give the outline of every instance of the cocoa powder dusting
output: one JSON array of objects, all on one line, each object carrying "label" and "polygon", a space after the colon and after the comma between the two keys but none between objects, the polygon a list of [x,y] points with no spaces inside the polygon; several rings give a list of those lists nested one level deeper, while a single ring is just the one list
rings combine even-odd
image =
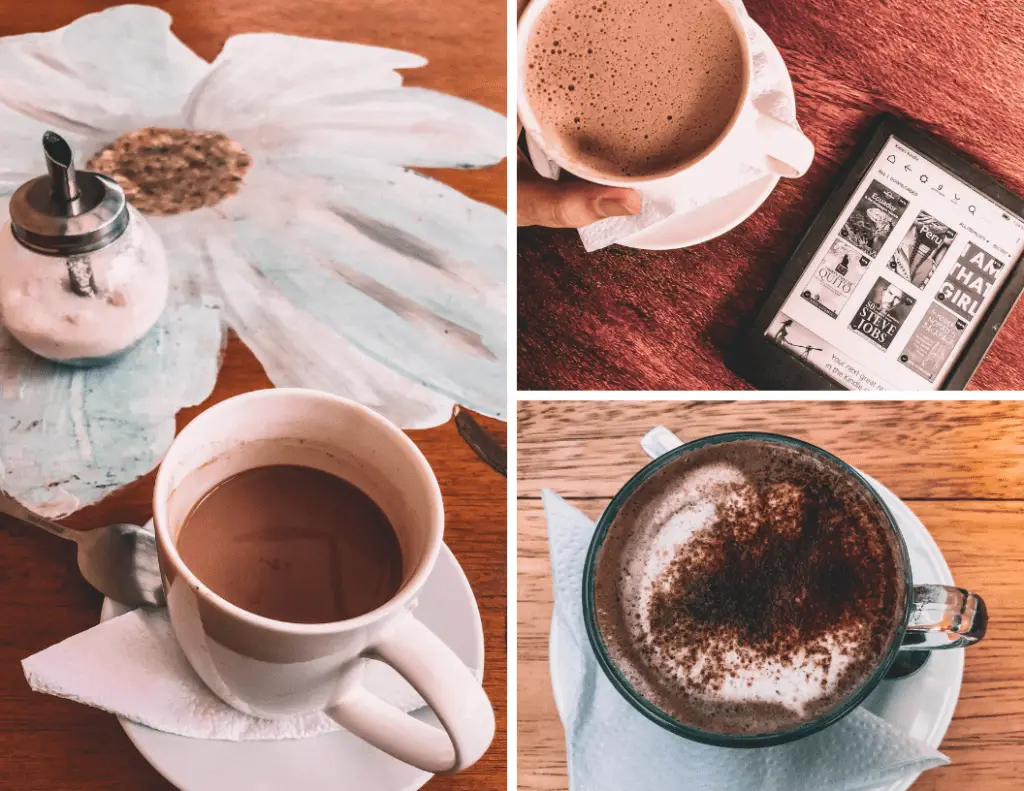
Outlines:
[{"label": "cocoa powder dusting", "polygon": [[[832,710],[865,680],[895,637],[906,602],[903,553],[889,529],[884,509],[849,471],[827,457],[774,440],[743,439],[708,445],[677,458],[639,486],[616,515],[598,552],[594,591],[597,622],[608,654],[636,691],[679,721],[709,731],[728,733],[778,733]],[[738,693],[735,682],[742,678],[766,681],[748,699]],[[794,679],[800,676],[814,686],[792,698]],[[788,678],[772,698],[770,681],[782,682],[780,672]]]},{"label": "cocoa powder dusting", "polygon": [[729,485],[732,494],[718,510],[715,522],[696,536],[670,563],[651,598],[649,613],[653,643],[691,661],[703,652],[706,661],[697,676],[711,688],[720,687],[727,671],[720,656],[705,654],[702,648],[709,640],[732,644],[791,664],[800,652],[807,661],[828,671],[832,654],[820,642],[830,635],[860,640],[860,660],[876,656],[891,633],[891,620],[885,617],[866,640],[862,632],[873,627],[872,616],[885,606],[896,576],[888,543],[880,531],[864,529],[878,519],[877,511],[830,477],[793,467],[789,479]]}]

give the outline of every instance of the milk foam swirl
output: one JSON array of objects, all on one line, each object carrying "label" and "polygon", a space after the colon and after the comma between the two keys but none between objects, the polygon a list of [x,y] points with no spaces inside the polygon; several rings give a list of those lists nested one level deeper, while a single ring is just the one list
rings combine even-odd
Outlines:
[{"label": "milk foam swirl", "polygon": [[[680,719],[713,729],[763,732],[788,727],[830,708],[855,688],[893,632],[899,596],[895,555],[875,504],[829,466],[796,452],[749,443],[752,448],[708,448],[702,459],[664,470],[638,490],[615,519],[599,558],[597,595],[600,627],[613,661],[638,693]],[[852,514],[852,557],[854,570],[865,562],[877,565],[870,577],[851,576],[852,583],[836,582],[852,600],[823,603],[822,609],[803,599],[823,596],[816,584],[814,556],[843,550],[829,526]],[[747,580],[714,571],[721,558],[740,557],[749,580],[749,596],[773,595],[781,599],[765,607],[794,609],[796,626],[781,620],[777,634],[756,624],[745,627]],[[780,559],[798,564],[792,578],[807,575],[811,583],[802,586],[762,565],[780,564]],[[843,616],[820,623],[826,603]],[[807,612],[818,616],[813,628],[806,628]],[[875,592],[876,578],[893,581]],[[780,579],[783,588],[773,588],[764,581]],[[715,608],[724,610],[719,623]]]}]

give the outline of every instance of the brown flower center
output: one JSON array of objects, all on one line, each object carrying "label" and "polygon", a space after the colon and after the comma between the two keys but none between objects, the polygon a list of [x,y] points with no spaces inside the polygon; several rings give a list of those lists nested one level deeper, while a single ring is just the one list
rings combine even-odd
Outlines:
[{"label": "brown flower center", "polygon": [[219,132],[204,132],[182,129],[147,127],[121,135],[87,162],[86,168],[110,176],[124,189],[128,202],[145,215],[172,215],[214,205],[237,193],[242,181],[252,162],[251,158],[237,142]]}]

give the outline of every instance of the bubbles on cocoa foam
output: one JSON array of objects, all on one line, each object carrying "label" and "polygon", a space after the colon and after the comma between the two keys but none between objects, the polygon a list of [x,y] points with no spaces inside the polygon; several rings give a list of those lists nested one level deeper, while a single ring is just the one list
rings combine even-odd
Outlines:
[{"label": "bubbles on cocoa foam", "polygon": [[716,140],[732,118],[742,87],[741,48],[725,12],[716,0],[596,0],[554,0],[541,14],[527,46],[527,96],[542,128],[555,135],[563,147],[590,167],[613,175],[644,176],[675,168],[701,153]]}]

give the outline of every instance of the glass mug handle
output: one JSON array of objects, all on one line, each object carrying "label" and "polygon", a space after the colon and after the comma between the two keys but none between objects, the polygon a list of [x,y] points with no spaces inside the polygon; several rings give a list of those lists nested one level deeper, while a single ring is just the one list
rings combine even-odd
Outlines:
[{"label": "glass mug handle", "polygon": [[[887,677],[896,678],[906,675],[923,665],[929,650],[964,647],[981,640],[987,629],[987,609],[982,598],[976,594],[952,586],[934,585],[914,585],[912,610],[899,654]],[[648,431],[640,441],[643,449],[653,460],[684,444],[680,438],[664,426],[657,426]]]},{"label": "glass mug handle", "polygon": [[408,612],[397,618],[374,643],[367,656],[384,661],[400,674],[423,698],[442,724],[442,729],[421,721],[393,706],[370,692],[361,684],[361,672],[352,669],[342,680],[339,696],[324,712],[353,734],[400,760],[425,771],[437,774],[458,772],[476,762],[491,743],[495,730],[495,717],[490,703],[479,682],[457,655],[432,632]]},{"label": "glass mug handle", "polygon": [[886,674],[886,679],[899,679],[913,674],[926,663],[932,650],[963,647],[974,644],[983,638],[987,628],[987,609],[982,597],[958,587],[939,585],[914,585],[912,595],[912,609],[900,649]]},{"label": "glass mug handle", "polygon": [[981,640],[986,631],[988,618],[986,605],[980,596],[957,587],[938,585],[914,585],[912,611],[901,648],[906,651],[965,647]]}]

